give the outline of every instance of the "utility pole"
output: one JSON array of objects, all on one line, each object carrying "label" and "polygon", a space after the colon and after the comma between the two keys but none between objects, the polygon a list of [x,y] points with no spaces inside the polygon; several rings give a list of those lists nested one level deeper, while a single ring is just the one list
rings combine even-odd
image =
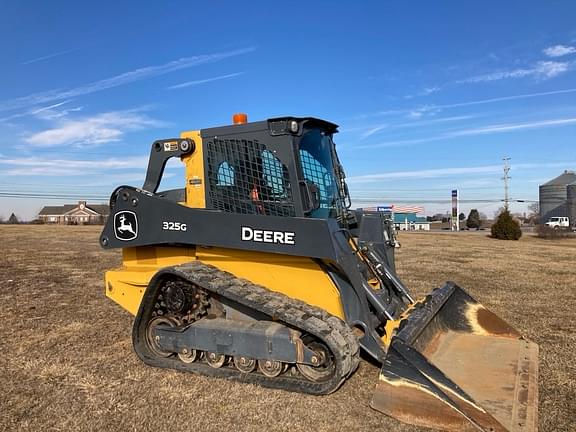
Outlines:
[{"label": "utility pole", "polygon": [[501,178],[504,182],[505,195],[504,202],[504,206],[507,211],[509,210],[509,181],[511,177],[508,174],[510,170],[510,166],[509,162],[511,158],[509,157],[503,157],[502,159],[504,162],[504,166],[503,170],[505,175]]}]

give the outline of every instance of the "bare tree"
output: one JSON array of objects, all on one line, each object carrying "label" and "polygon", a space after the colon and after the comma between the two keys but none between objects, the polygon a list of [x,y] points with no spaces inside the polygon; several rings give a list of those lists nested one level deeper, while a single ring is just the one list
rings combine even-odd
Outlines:
[{"label": "bare tree", "polygon": [[507,209],[503,206],[500,206],[494,213],[494,219],[497,219],[501,213],[502,213]]},{"label": "bare tree", "polygon": [[535,203],[531,203],[528,207],[529,212],[528,218],[530,223],[537,224],[539,223],[539,218],[540,214],[539,203],[537,202],[533,202]]}]

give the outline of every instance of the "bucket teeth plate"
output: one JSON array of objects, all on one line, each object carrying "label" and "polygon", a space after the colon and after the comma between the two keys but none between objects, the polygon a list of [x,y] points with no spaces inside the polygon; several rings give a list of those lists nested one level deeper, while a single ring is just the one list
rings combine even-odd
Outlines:
[{"label": "bucket teeth plate", "polygon": [[518,332],[455,285],[449,283],[431,295],[405,319],[390,345],[371,404],[375,409],[407,423],[453,431],[484,431],[537,432],[538,372],[538,345],[523,339]]}]

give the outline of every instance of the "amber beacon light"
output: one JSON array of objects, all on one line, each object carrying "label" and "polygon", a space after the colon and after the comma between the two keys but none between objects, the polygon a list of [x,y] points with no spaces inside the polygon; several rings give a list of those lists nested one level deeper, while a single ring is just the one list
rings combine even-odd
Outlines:
[{"label": "amber beacon light", "polygon": [[248,117],[246,113],[234,113],[232,119],[233,117],[233,123],[236,124],[246,124],[248,120]]}]

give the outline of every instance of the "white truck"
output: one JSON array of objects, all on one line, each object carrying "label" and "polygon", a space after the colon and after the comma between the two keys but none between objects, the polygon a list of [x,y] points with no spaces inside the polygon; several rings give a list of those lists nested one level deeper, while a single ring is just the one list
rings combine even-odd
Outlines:
[{"label": "white truck", "polygon": [[569,218],[567,217],[552,217],[544,224],[547,226],[554,229],[561,230],[559,229],[566,230],[570,229],[570,225]]}]

